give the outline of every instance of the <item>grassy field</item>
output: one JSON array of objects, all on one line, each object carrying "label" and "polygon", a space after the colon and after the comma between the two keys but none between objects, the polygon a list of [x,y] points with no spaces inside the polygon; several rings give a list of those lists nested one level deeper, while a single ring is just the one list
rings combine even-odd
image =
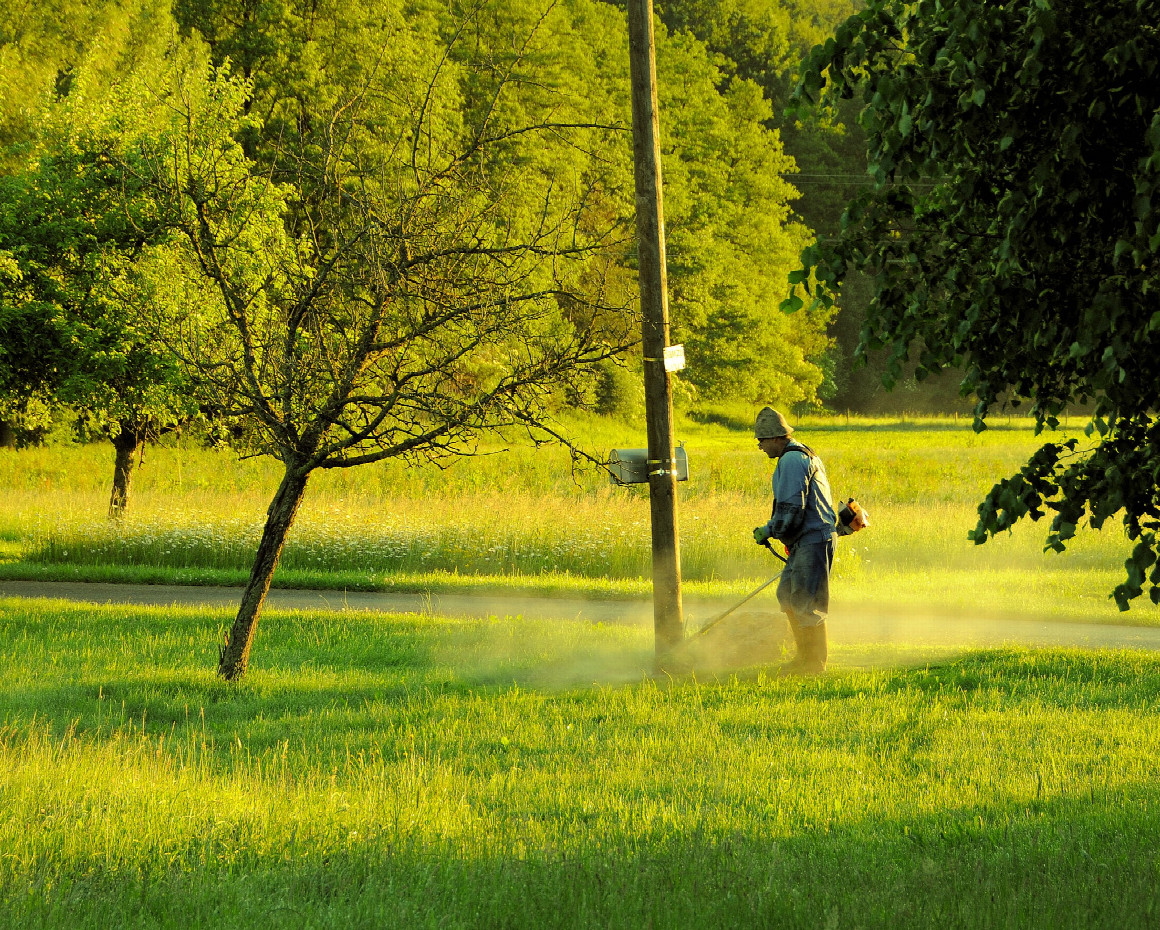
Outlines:
[{"label": "grassy field", "polygon": [[[653,676],[650,629],[496,616],[475,621],[370,612],[267,611],[245,681],[225,686],[213,673],[229,610],[86,605],[0,600],[0,928],[214,927],[1153,928],[1160,924],[1160,661],[1148,652],[838,642],[832,671],[818,680],[779,680],[767,666],[677,678]],[[280,572],[280,584],[423,590],[495,589],[602,596],[647,596],[647,495],[572,469],[560,450],[510,450],[442,469],[390,465],[322,477],[311,487]],[[956,422],[802,424],[802,437],[825,456],[836,492],[865,501],[874,525],[842,546],[836,568],[833,625],[860,609],[1106,621],[1122,619],[1105,596],[1118,579],[1125,543],[1115,530],[1082,536],[1067,556],[1043,556],[1040,526],[978,548],[966,541],[978,497],[1038,444],[1018,421],[977,436]],[[7,577],[241,582],[277,472],[271,464],[175,446],[150,451],[138,478],[131,517],[115,528],[104,517],[112,455],[101,446],[0,451],[0,571]],[[744,428],[683,422],[694,478],[680,489],[686,589],[732,597],[772,572],[748,533],[767,513],[769,467]],[[595,421],[581,426],[595,452],[642,442]],[[1156,610],[1142,605],[1125,619],[1154,625]]]},{"label": "grassy field", "polygon": [[760,669],[721,679],[672,681],[649,678],[650,636],[639,629],[497,619],[470,621],[374,614],[273,612],[266,617],[260,658],[242,685],[224,687],[212,674],[212,644],[230,617],[222,612],[6,601],[0,612],[0,927],[577,927],[1152,928],[1160,921],[1160,661],[1145,653],[997,649],[874,668],[848,668],[815,680],[779,680]]},{"label": "grassy field", "polygon": [[[612,487],[597,469],[574,470],[563,449],[515,447],[437,468],[393,462],[315,477],[274,582],[283,586],[373,590],[447,590],[487,588],[595,597],[649,596],[648,489]],[[1122,616],[1107,595],[1121,579],[1127,546],[1119,525],[1079,535],[1065,555],[1042,553],[1046,523],[1022,525],[1014,533],[977,548],[966,539],[980,497],[1040,444],[1026,421],[1004,421],[978,435],[965,420],[855,421],[833,418],[800,423],[800,436],[824,456],[836,495],[858,497],[872,513],[872,529],[841,543],[835,570],[835,613],[849,606],[1148,624],[1160,623],[1160,611],[1145,602]],[[6,499],[0,518],[0,577],[241,584],[246,577],[270,496],[279,476],[277,463],[176,445],[150,450],[136,480],[130,518],[117,526],[104,519],[112,461],[107,446],[0,450],[0,484]],[[768,516],[771,463],[757,451],[746,424],[697,423],[684,418],[677,429],[691,457],[691,481],[680,486],[681,560],[687,591],[697,595],[738,596],[777,570],[775,562],[751,542],[750,529]],[[643,437],[603,420],[574,423],[594,454],[643,444]]]}]

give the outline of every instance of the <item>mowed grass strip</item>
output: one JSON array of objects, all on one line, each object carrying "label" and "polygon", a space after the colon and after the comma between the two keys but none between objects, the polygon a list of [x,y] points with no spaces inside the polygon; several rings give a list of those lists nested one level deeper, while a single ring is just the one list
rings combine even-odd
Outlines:
[{"label": "mowed grass strip", "polygon": [[781,681],[763,669],[707,680],[650,678],[652,638],[640,629],[495,618],[476,621],[369,613],[272,612],[264,616],[253,666],[241,685],[224,685],[214,677],[216,645],[230,615],[209,609],[152,609],[9,600],[0,603],[0,925],[15,927],[738,927],[1155,927],[1160,883],[1160,662],[1147,653],[1000,649],[932,655],[919,665],[861,670],[842,666],[822,679]]}]

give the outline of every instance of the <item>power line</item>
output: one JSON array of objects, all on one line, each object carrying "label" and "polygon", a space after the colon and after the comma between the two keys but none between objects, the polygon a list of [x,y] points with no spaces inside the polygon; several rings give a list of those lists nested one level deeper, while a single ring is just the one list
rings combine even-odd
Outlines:
[{"label": "power line", "polygon": [[847,180],[871,180],[867,174],[860,174],[856,175],[852,174],[830,173],[801,172],[799,173],[784,173],[780,175],[783,179],[818,178],[835,178]]}]

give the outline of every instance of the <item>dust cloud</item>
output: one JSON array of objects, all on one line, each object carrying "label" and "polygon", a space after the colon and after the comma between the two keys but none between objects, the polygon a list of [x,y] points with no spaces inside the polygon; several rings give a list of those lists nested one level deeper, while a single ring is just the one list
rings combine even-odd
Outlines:
[{"label": "dust cloud", "polygon": [[913,609],[879,609],[834,612],[828,623],[831,645],[847,655],[852,664],[879,664],[883,661],[917,661],[926,656],[946,656],[959,652],[1008,646],[1103,649],[1160,649],[1160,628],[1084,622],[1081,617],[1074,620],[1053,620],[990,616],[960,612]]},{"label": "dust cloud", "polygon": [[[615,602],[584,602],[568,618],[530,617],[497,610],[485,619],[470,619],[457,626],[438,651],[437,659],[465,681],[553,689],[630,684],[656,675],[650,605],[635,603],[621,615]],[[972,617],[951,613],[886,610],[842,611],[832,612],[828,620],[831,670],[902,667],[949,661],[968,651],[1007,646],[1160,649],[1160,629],[1074,622]],[[794,656],[794,644],[784,614],[767,606],[738,610],[705,630],[717,613],[701,608],[689,611],[689,636],[668,667],[674,675],[718,676],[747,671],[771,670]]]},{"label": "dust cloud", "polygon": [[[654,676],[653,608],[650,600],[587,600],[521,596],[491,597],[468,594],[406,594],[273,590],[267,605],[270,609],[354,611],[417,614],[452,622],[439,634],[431,658],[453,678],[474,682],[520,683],[547,689],[626,684]],[[1009,645],[1030,646],[1160,650],[1160,628],[1084,622],[1082,617],[1065,620],[1034,620],[960,612],[887,607],[858,608],[836,603],[828,621],[831,669],[901,666],[949,659],[964,651]],[[685,617],[689,633],[684,650],[689,672],[713,674],[774,667],[793,653],[786,620],[767,590],[700,636],[694,635],[736,602],[685,598]],[[238,591],[233,588],[0,581],[0,596],[62,598],[98,603],[178,604],[214,607],[236,606]]]}]

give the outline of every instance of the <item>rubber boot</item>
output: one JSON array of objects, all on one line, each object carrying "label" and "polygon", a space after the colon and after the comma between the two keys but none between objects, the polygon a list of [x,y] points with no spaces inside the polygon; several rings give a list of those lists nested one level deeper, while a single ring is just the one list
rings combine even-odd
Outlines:
[{"label": "rubber boot", "polygon": [[824,621],[816,626],[802,628],[805,660],[801,668],[800,674],[814,675],[821,674],[825,671],[828,659],[828,641],[826,625]]},{"label": "rubber boot", "polygon": [[786,614],[788,623],[795,642],[796,653],[794,658],[780,667],[778,673],[781,678],[800,674],[807,661],[807,650],[804,638],[804,630],[793,614],[788,612]]}]

